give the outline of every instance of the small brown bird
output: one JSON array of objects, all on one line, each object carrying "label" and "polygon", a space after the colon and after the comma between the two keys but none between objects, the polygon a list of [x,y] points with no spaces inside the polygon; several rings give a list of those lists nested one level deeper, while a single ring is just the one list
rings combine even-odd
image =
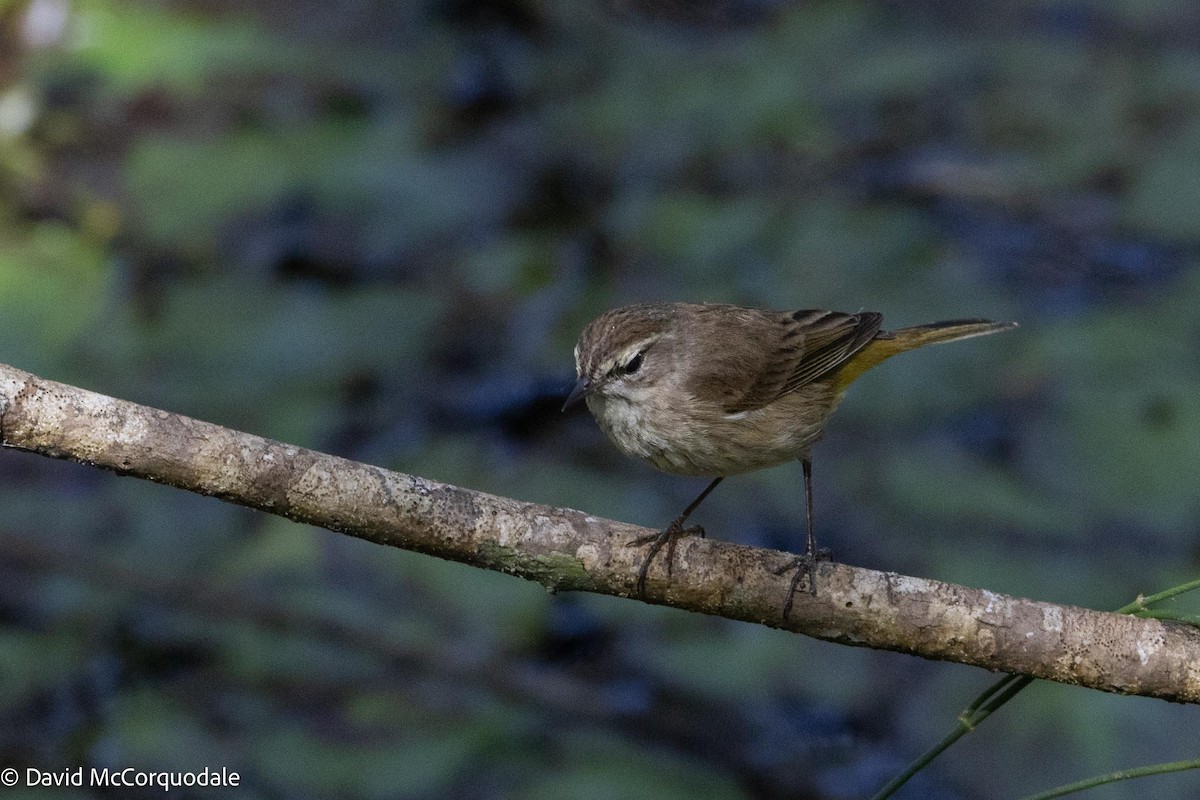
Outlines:
[{"label": "small brown bird", "polygon": [[810,451],[851,382],[870,368],[899,353],[926,345],[994,333],[1015,327],[1016,323],[970,319],[940,322],[888,332],[881,330],[882,315],[876,312],[844,313],[820,310],[773,311],[718,304],[646,303],[609,310],[586,326],[574,351],[578,380],[563,406],[564,410],[583,399],[605,433],[624,454],[644,459],[667,473],[712,477],[710,484],[660,533],[630,543],[652,544],[638,575],[637,591],[644,596],[649,565],[665,544],[669,579],[676,537],[689,533],[703,534],[702,528],[682,528],[688,517],[725,477],[799,460],[803,468],[808,526],[806,551],[787,568],[797,568],[783,608],[787,617],[798,584],[822,555],[817,551],[813,527]]}]

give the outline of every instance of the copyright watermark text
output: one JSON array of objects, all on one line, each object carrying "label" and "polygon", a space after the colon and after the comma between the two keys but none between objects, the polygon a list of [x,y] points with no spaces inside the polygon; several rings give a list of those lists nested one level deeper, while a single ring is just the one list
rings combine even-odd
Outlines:
[{"label": "copyright watermark text", "polygon": [[240,783],[240,774],[226,768],[212,769],[206,768],[196,771],[149,771],[132,768],[116,769],[79,767],[57,771],[45,771],[30,767],[22,771],[12,767],[0,769],[0,787],[9,788],[18,786],[31,787],[76,787],[161,788],[164,792],[179,788],[215,788],[238,787]]}]

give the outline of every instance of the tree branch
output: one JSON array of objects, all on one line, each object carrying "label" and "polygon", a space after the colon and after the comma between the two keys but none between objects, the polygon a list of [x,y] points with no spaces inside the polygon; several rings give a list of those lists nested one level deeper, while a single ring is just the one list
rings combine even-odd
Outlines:
[{"label": "tree branch", "polygon": [[[417,551],[537,581],[552,591],[588,591],[626,597],[632,594],[645,548],[626,546],[648,530],[574,511],[498,497],[327,455],[43,379],[0,364],[0,444],[95,466],[204,494],[387,545]],[[788,620],[780,614],[791,576],[776,572],[793,560],[792,554],[691,537],[680,541],[670,582],[659,558],[646,584],[648,602],[781,628],[840,643],[891,650],[1115,692],[1153,696],[1181,702],[1200,702],[1200,632],[1191,626],[1027,600],[941,582],[829,563],[818,565],[815,596],[800,592]]]}]

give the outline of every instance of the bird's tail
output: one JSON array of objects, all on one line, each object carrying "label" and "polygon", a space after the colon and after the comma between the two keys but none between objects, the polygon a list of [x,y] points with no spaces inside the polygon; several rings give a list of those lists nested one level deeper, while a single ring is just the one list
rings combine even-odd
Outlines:
[{"label": "bird's tail", "polygon": [[969,319],[938,322],[880,333],[847,362],[836,374],[837,389],[843,390],[864,372],[894,355],[927,345],[991,334],[1017,327],[1016,322],[995,322],[988,320]]}]

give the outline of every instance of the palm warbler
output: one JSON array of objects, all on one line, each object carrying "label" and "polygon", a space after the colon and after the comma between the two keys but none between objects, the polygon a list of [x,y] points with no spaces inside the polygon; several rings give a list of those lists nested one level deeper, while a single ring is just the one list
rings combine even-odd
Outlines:
[{"label": "palm warbler", "polygon": [[819,554],[813,530],[811,450],[851,382],[871,367],[898,353],[927,345],[993,333],[1015,327],[1016,323],[972,319],[939,322],[887,332],[881,329],[882,315],[873,311],[851,314],[820,310],[773,311],[718,304],[648,303],[622,307],[601,315],[584,328],[574,352],[578,381],[564,403],[564,410],[583,399],[605,433],[623,454],[644,459],[667,473],[712,477],[710,484],[661,533],[629,543],[652,545],[640,569],[636,590],[644,597],[648,569],[656,554],[666,545],[669,580],[676,538],[687,533],[704,534],[700,527],[683,529],[686,519],[725,477],[799,460],[803,466],[807,519],[807,544],[804,554],[787,567],[796,569],[783,609],[787,617],[800,578],[810,574]]}]

